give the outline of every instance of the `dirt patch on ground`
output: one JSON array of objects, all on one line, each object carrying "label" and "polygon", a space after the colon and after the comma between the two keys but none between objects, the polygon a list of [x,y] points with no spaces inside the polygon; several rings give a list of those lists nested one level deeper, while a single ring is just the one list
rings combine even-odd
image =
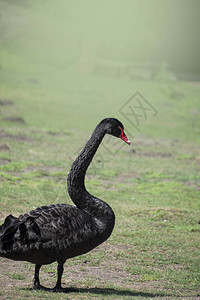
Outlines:
[{"label": "dirt patch on ground", "polygon": [[10,117],[3,118],[3,121],[8,122],[21,124],[25,124],[25,120],[21,117],[12,116]]},{"label": "dirt patch on ground", "polygon": [[187,181],[189,182],[185,182],[185,185],[192,187],[198,190],[200,190],[200,182],[199,182],[192,180]]},{"label": "dirt patch on ground", "polygon": [[[0,165],[5,165],[11,162],[11,160],[9,159],[5,159],[7,158],[0,157]],[[1,151],[1,150],[0,149],[0,151]]]},{"label": "dirt patch on ground", "polygon": [[14,105],[14,104],[13,100],[9,99],[0,99],[0,106],[10,106]]},{"label": "dirt patch on ground", "polygon": [[170,153],[154,152],[152,151],[147,152],[139,151],[141,152],[136,152],[136,155],[142,156],[153,157],[158,157],[163,158],[170,157],[173,155]]},{"label": "dirt patch on ground", "polygon": [[3,130],[0,130],[0,139],[6,139],[10,140],[23,141],[31,142],[32,140],[29,136],[22,134],[15,135],[8,133]]},{"label": "dirt patch on ground", "polygon": [[27,78],[27,82],[34,84],[39,84],[39,83],[38,79],[34,78]]},{"label": "dirt patch on ground", "polygon": [[0,152],[5,151],[9,151],[10,150],[9,146],[5,143],[1,143],[3,144],[0,144]]}]

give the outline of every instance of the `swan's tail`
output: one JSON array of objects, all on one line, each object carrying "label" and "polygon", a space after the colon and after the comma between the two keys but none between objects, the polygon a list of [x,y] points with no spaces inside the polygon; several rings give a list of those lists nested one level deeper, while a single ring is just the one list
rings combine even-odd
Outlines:
[{"label": "swan's tail", "polygon": [[40,230],[34,219],[31,217],[26,218],[25,220],[21,220],[20,218],[16,218],[11,215],[7,216],[2,226],[0,226],[0,256],[15,259],[15,257],[19,255],[19,253],[23,254],[24,250],[28,250],[26,249],[31,246],[31,245],[34,241],[38,241],[38,237],[40,236]]}]

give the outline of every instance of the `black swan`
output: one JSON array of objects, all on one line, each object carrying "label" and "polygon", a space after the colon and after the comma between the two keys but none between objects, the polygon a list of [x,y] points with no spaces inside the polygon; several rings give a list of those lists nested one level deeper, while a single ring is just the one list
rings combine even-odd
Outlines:
[{"label": "black swan", "polygon": [[[114,226],[115,220],[114,212],[108,204],[92,195],[85,189],[84,181],[86,172],[105,134],[107,133],[120,138],[130,145],[130,142],[124,132],[122,123],[116,119],[112,118],[106,118],[98,124],[82,151],[72,165],[67,181],[69,194],[75,205],[59,204],[39,207],[17,218],[11,215],[7,216],[3,224],[0,228],[0,256],[14,260],[27,261],[35,264],[35,270],[33,287],[37,289],[42,289],[47,291],[64,292],[74,291],[74,289],[66,288],[61,288],[61,279],[63,272],[63,265],[67,259],[83,254],[91,250],[106,240],[110,236]],[[40,283],[39,278],[39,271],[42,265],[53,263],[56,260],[58,264],[57,271],[57,283],[53,289],[43,287]]]}]

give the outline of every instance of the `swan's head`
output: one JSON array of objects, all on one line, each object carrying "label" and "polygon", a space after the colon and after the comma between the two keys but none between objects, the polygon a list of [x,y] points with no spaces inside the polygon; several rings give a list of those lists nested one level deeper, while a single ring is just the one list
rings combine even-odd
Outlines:
[{"label": "swan's head", "polygon": [[130,140],[129,140],[124,132],[124,127],[122,123],[118,120],[114,118],[107,118],[107,119],[102,120],[106,122],[106,133],[110,134],[116,137],[120,138],[128,144],[130,145],[131,144]]}]

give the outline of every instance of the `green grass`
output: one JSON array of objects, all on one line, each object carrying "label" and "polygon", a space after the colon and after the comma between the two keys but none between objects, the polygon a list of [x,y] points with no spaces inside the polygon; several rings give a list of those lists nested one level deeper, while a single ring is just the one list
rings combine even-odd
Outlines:
[{"label": "green grass", "polygon": [[[117,299],[147,298],[172,299],[181,298],[197,299],[199,291],[199,243],[200,156],[199,152],[200,140],[200,85],[176,81],[172,82],[145,80],[129,80],[123,77],[105,76],[79,73],[76,62],[66,68],[64,54],[52,51],[59,51],[51,40],[45,40],[43,48],[38,48],[45,35],[40,29],[41,24],[52,29],[51,20],[53,12],[46,13],[44,3],[40,10],[31,0],[27,6],[20,6],[11,1],[0,1],[2,18],[9,20],[0,52],[0,75],[1,83],[0,100],[12,100],[12,104],[0,105],[0,189],[1,205],[0,216],[2,221],[10,212],[17,216],[41,205],[57,203],[71,203],[66,188],[66,180],[71,164],[97,124],[103,118],[112,116],[118,118],[123,122],[132,142],[130,147],[115,139],[105,139],[98,151],[87,173],[86,186],[91,193],[103,199],[112,206],[116,214],[116,224],[113,233],[108,241],[99,248],[85,255],[70,260],[66,264],[63,280],[65,285],[80,287],[80,293],[69,294],[69,299]],[[4,272],[0,279],[2,299],[24,298],[39,299],[68,299],[63,296],[36,291],[30,289],[34,268],[29,264],[20,263],[16,271],[11,263],[9,270]],[[138,90],[159,113],[155,116],[149,116],[141,121],[140,133],[120,112],[120,108]],[[46,286],[54,286],[56,264],[42,268]],[[20,38],[20,42],[8,34],[15,24],[21,25],[15,29]],[[9,117],[21,117],[25,123],[5,121]],[[30,18],[37,25],[30,31],[26,27]],[[54,17],[61,26],[64,19]],[[0,258],[0,268],[6,261]],[[9,279],[14,283],[11,289],[9,286]],[[51,44],[51,54],[47,54]]]}]

